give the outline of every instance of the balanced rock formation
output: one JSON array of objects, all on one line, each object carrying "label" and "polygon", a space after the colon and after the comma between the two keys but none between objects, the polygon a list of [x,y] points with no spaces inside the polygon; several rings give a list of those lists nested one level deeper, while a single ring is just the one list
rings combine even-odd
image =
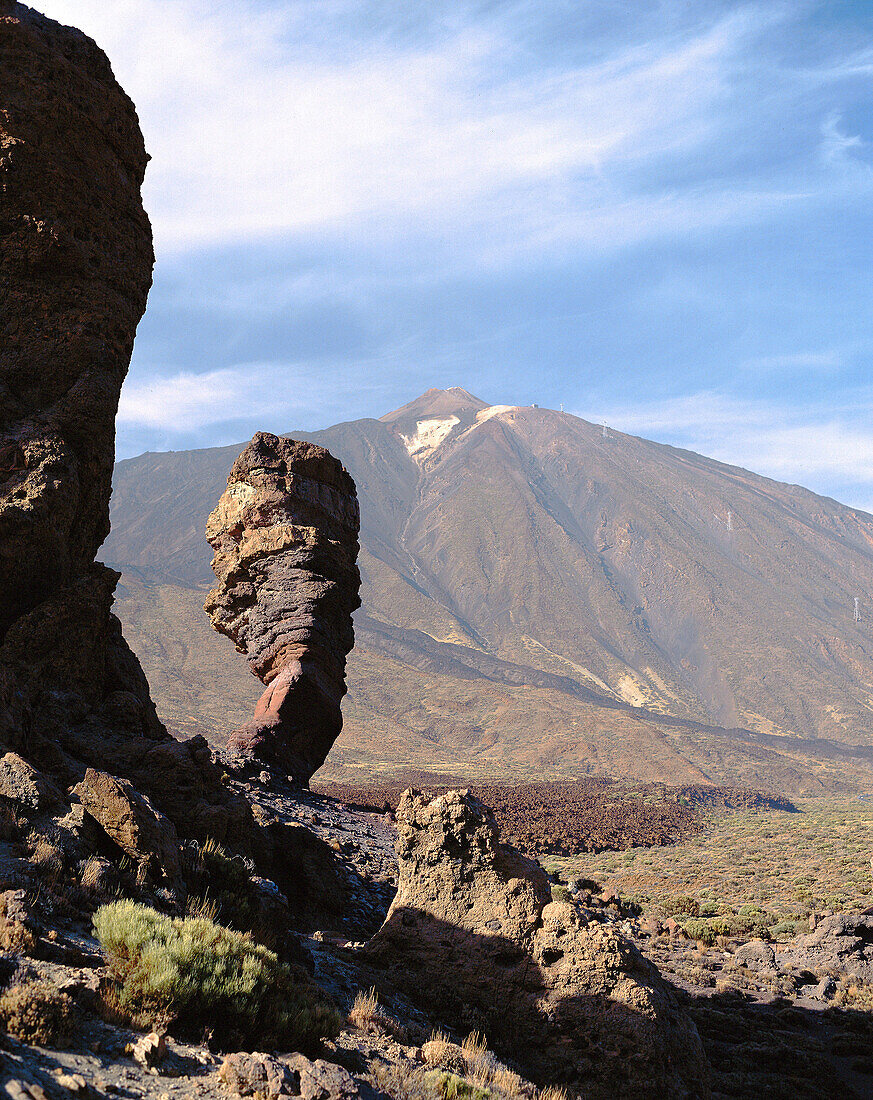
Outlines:
[{"label": "balanced rock formation", "polygon": [[481,1028],[494,1048],[511,1054],[537,1083],[564,1083],[592,1098],[694,1098],[710,1096],[708,1068],[698,1033],[653,965],[609,925],[586,922],[570,902],[552,902],[549,880],[541,867],[501,842],[492,813],[466,791],[452,791],[431,801],[415,791],[406,791],[398,808],[399,888],[385,922],[366,949],[369,959],[388,970],[388,977],[448,1024],[461,1029]]},{"label": "balanced rock formation", "polygon": [[359,605],[360,578],[357,566],[359,515],[355,484],[340,462],[315,444],[258,432],[233,465],[225,491],[207,523],[207,538],[215,553],[212,565],[220,584],[208,596],[205,607],[216,630],[228,636],[247,657],[252,671],[266,686],[252,719],[229,737],[229,752],[254,757],[276,764],[297,781],[305,784],[322,763],[341,730],[346,658],[355,640],[351,615]]},{"label": "balanced rock formation", "polygon": [[0,746],[21,755],[65,788],[82,779],[89,765],[132,781],[185,834],[244,840],[251,813],[243,800],[229,796],[202,737],[185,744],[175,741],[159,722],[144,675],[110,610],[118,574],[94,560],[109,530],[109,503],[114,456],[114,421],[138,323],[145,308],[153,267],[152,236],[140,192],[148,159],[133,104],[117,84],[106,56],[82,32],[57,24],[24,5],[0,2]]}]

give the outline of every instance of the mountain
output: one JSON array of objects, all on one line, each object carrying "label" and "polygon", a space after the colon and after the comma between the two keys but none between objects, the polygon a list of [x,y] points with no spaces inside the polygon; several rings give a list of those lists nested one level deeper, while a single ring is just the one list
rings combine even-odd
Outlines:
[{"label": "mountain", "polygon": [[[362,609],[356,617],[357,644],[350,660],[345,732],[327,762],[328,773],[347,776],[362,768],[420,767],[493,776],[606,772],[679,781],[738,780],[798,791],[868,784],[873,766],[873,517],[807,491],[688,452],[596,426],[568,414],[535,407],[489,406],[463,389],[430,390],[394,413],[293,436],[317,442],[341,459],[356,480],[361,507]],[[258,687],[225,641],[212,635],[200,604],[212,577],[203,528],[240,446],[141,456],[116,465],[111,535],[104,546],[105,559],[125,573],[117,608],[168,723],[218,738],[250,712]],[[854,598],[861,598],[861,621],[853,622]]]}]

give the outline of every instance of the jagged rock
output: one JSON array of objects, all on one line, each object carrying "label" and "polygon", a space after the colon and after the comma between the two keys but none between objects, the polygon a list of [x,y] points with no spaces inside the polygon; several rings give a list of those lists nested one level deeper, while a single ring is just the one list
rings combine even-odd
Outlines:
[{"label": "jagged rock", "polygon": [[260,1052],[249,1053],[242,1052],[229,1055],[225,1058],[218,1074],[229,1091],[243,1097],[253,1096],[258,1100],[271,1100],[284,1096],[298,1096],[300,1092],[300,1074],[292,1071],[286,1063],[273,1056]]},{"label": "jagged rock", "polygon": [[0,741],[67,789],[91,766],[131,779],[187,835],[225,839],[250,851],[260,843],[246,802],[226,791],[204,741],[175,742],[159,722],[145,677],[110,610],[118,574],[93,560],[109,529],[109,500],[114,457],[114,420],[138,322],[146,305],[154,260],[150,227],[139,195],[148,158],[133,104],[117,84],[105,55],[80,31],[57,24],[21,4],[5,3],[0,11],[0,513]]},{"label": "jagged rock", "polygon": [[166,1039],[163,1034],[153,1031],[139,1038],[134,1045],[131,1053],[134,1060],[147,1069],[153,1069],[160,1065],[167,1053]]},{"label": "jagged rock", "polygon": [[247,657],[252,671],[267,686],[250,721],[230,736],[228,750],[275,763],[296,780],[305,783],[324,760],[342,728],[341,700],[345,692],[345,661],[354,639],[351,615],[359,605],[360,578],[357,567],[359,516],[355,485],[343,466],[321,447],[258,432],[233,465],[226,490],[207,522],[207,538],[215,553],[212,565],[220,584],[208,595],[205,607],[216,630],[227,635]]},{"label": "jagged rock", "polygon": [[398,806],[399,889],[384,924],[365,950],[368,957],[388,970],[390,979],[457,1029],[481,1028],[496,1051],[509,1051],[535,1081],[566,1083],[592,1097],[676,1098],[709,1096],[708,1067],[698,1033],[653,965],[609,925],[585,925],[571,902],[551,902],[550,883],[542,867],[501,843],[493,815],[468,792],[452,791],[431,801],[409,790]]},{"label": "jagged rock", "polygon": [[57,785],[16,753],[8,752],[0,760],[0,795],[22,807],[36,812],[63,805],[64,799]]},{"label": "jagged rock", "polygon": [[813,932],[797,937],[790,949],[779,954],[779,965],[785,969],[818,972],[831,971],[853,976],[866,983],[873,984],[873,915],[853,911],[835,914],[821,920]]},{"label": "jagged rock", "polygon": [[312,1061],[301,1054],[292,1054],[286,1059],[292,1071],[299,1075],[299,1089],[301,1100],[353,1100],[360,1095],[357,1085],[347,1070],[341,1066],[318,1059]]},{"label": "jagged rock", "polygon": [[135,790],[129,781],[89,768],[84,778],[73,790],[87,811],[100,825],[111,839],[138,864],[153,872],[159,870],[172,882],[180,880],[181,870],[178,835],[171,821],[157,810],[147,798]]}]

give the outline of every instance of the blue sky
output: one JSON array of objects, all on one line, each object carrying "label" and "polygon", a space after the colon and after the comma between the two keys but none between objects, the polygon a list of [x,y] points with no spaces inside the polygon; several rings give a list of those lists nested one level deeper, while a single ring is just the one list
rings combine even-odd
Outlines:
[{"label": "blue sky", "polygon": [[42,11],[87,31],[103,46],[138,108],[152,158],[145,191],[159,255],[151,299],[121,400],[118,454],[240,441],[256,430],[315,429],[343,419],[379,415],[433,386],[463,386],[492,403],[557,406],[634,433],[692,448],[873,510],[873,277],[873,5],[867,0],[720,2],[716,0],[426,0],[42,0]]}]

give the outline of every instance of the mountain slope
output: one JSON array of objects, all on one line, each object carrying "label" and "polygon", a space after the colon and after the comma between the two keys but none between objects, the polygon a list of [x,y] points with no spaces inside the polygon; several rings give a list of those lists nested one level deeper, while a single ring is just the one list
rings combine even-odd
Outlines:
[{"label": "mountain slope", "polygon": [[[873,518],[825,498],[687,452],[598,428],[568,414],[528,407],[488,406],[464,390],[431,391],[380,420],[360,420],[306,435],[339,456],[357,481],[362,517],[362,608],[351,664],[346,731],[328,766],[366,764],[388,747],[403,763],[446,759],[520,773],[532,765],[565,773],[605,769],[658,778],[764,776],[795,789],[863,769],[873,741],[873,655],[869,621],[852,622],[853,599],[873,591]],[[221,709],[217,682],[237,682],[238,655],[219,655],[195,609],[211,576],[202,529],[239,447],[141,456],[117,465],[107,560],[129,574],[119,609],[171,723],[218,733],[239,719]],[[164,641],[187,630],[201,639],[192,647],[214,655],[199,675],[173,673]],[[173,627],[168,603],[185,606]],[[204,691],[217,702],[204,710]],[[238,706],[246,709],[242,677]]]}]

